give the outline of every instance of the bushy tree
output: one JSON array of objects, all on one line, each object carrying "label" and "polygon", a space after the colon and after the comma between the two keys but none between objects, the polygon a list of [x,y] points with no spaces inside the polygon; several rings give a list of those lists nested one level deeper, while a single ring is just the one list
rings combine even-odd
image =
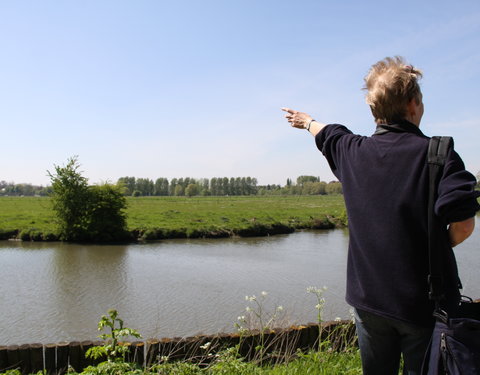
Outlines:
[{"label": "bushy tree", "polygon": [[87,211],[89,196],[88,182],[86,178],[82,176],[79,170],[79,165],[76,157],[71,157],[65,166],[54,165],[55,173],[47,171],[52,183],[52,198],[53,208],[56,214],[60,238],[64,240],[76,241],[85,239],[87,226]]},{"label": "bushy tree", "polygon": [[88,181],[80,172],[77,156],[69,159],[65,166],[54,166],[55,173],[48,172],[52,183],[52,198],[53,208],[56,214],[61,239],[69,241],[111,241],[122,240],[127,237],[125,212],[126,202],[121,185],[106,184],[89,186]]},{"label": "bushy tree", "polygon": [[87,232],[88,238],[94,241],[108,242],[126,239],[128,235],[126,228],[126,217],[125,210],[127,203],[121,186],[104,183],[105,184],[89,186],[89,197],[87,217]]}]

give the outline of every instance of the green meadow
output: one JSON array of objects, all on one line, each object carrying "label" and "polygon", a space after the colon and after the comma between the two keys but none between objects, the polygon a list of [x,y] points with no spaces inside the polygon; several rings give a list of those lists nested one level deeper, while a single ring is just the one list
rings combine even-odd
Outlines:
[{"label": "green meadow", "polygon": [[[324,229],[347,225],[343,195],[327,195],[293,196],[242,196],[218,197],[128,197],[127,219],[128,227],[133,239],[153,240],[167,238],[184,238],[244,236],[257,236],[291,232],[297,229]],[[55,240],[55,217],[49,197],[0,197],[0,237],[4,239],[16,237],[26,240]]]}]

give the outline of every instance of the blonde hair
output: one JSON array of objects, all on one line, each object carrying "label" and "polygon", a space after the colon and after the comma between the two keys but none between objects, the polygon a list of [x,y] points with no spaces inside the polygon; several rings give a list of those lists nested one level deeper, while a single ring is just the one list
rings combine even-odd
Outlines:
[{"label": "blonde hair", "polygon": [[421,92],[418,80],[423,76],[421,71],[406,63],[403,57],[396,56],[386,58],[373,65],[365,78],[365,84],[364,89],[367,90],[366,101],[370,108],[377,124],[383,123],[390,124],[397,122],[405,118],[407,105],[414,98],[419,105]]}]

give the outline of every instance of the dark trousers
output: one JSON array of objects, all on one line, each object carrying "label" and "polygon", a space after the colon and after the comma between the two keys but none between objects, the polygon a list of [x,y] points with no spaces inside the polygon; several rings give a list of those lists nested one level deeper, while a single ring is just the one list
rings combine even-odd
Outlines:
[{"label": "dark trousers", "polygon": [[397,320],[387,318],[358,309],[355,309],[355,315],[356,327],[358,336],[363,370],[364,375],[398,375],[400,362],[400,356],[403,355],[404,365],[404,374],[413,375],[419,375],[421,372],[422,363],[431,338],[433,327],[428,328],[407,323]]}]

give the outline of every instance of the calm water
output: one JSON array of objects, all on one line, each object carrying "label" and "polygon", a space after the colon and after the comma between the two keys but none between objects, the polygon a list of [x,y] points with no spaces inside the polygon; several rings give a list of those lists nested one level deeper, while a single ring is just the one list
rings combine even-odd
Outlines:
[{"label": "calm water", "polygon": [[[327,286],[325,317],[332,319],[337,316],[349,319],[349,308],[344,301],[346,260],[348,236],[347,230],[301,232],[287,235],[250,239],[198,240],[174,240],[142,245],[87,246],[47,243],[0,242],[0,345],[95,339],[98,334],[96,325],[101,315],[111,308],[117,309],[127,326],[137,329],[144,338],[189,336],[200,333],[212,334],[222,331],[233,331],[238,315],[245,315],[245,296],[267,291],[266,308],[272,311],[275,306],[283,305],[285,314],[281,319],[284,324],[316,322],[315,297],[305,292],[308,286]],[[457,256],[466,293],[480,298],[479,248],[480,237],[477,231],[468,241],[458,247]]]}]

